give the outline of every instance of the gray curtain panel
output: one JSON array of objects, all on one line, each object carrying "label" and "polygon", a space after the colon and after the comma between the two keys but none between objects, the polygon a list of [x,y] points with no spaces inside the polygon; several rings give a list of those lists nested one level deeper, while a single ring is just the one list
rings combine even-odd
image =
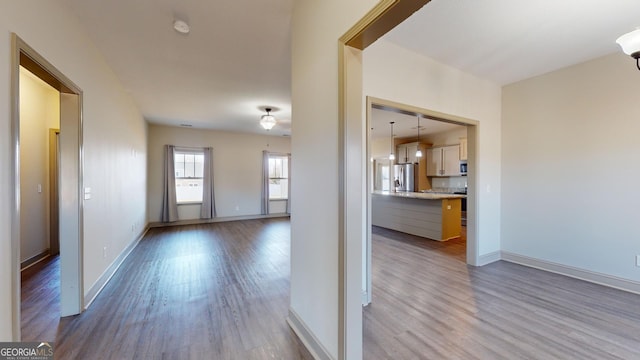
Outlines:
[{"label": "gray curtain panel", "polygon": [[261,205],[261,214],[266,216],[269,212],[269,151],[263,151],[262,172],[262,184]]},{"label": "gray curtain panel", "polygon": [[213,150],[211,147],[203,148],[204,153],[203,176],[203,199],[201,207],[201,219],[211,219],[216,216],[213,175]]},{"label": "gray curtain panel", "polygon": [[165,145],[164,170],[164,185],[161,220],[163,222],[173,222],[178,220],[178,212],[176,196],[175,173],[175,167],[174,156],[175,146],[171,145]]}]

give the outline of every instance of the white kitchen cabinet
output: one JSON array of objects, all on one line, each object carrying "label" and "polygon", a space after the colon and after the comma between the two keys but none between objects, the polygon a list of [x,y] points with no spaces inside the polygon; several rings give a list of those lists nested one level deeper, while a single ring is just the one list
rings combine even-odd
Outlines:
[{"label": "white kitchen cabinet", "polygon": [[426,151],[427,169],[427,176],[460,176],[460,145],[450,145],[452,146],[447,146],[431,148]]},{"label": "white kitchen cabinet", "polygon": [[466,161],[468,157],[467,154],[467,138],[460,138],[460,160],[464,160]]},{"label": "white kitchen cabinet", "polygon": [[398,145],[396,151],[396,161],[398,164],[405,163],[416,163],[420,161],[415,155],[419,147],[419,142],[414,142],[412,143],[407,143]]}]

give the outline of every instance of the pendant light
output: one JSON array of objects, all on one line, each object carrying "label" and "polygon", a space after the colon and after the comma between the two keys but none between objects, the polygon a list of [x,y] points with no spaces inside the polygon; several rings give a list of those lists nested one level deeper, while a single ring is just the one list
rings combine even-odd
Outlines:
[{"label": "pendant light", "polygon": [[390,140],[390,146],[391,152],[390,150],[389,160],[393,161],[394,159],[395,161],[395,156],[393,150],[393,126],[394,122],[390,122],[391,129]]},{"label": "pendant light", "polygon": [[418,120],[418,124],[417,128],[418,132],[418,145],[417,150],[415,156],[416,158],[420,158],[423,156],[422,152],[420,148],[420,115],[418,114],[417,116]]}]

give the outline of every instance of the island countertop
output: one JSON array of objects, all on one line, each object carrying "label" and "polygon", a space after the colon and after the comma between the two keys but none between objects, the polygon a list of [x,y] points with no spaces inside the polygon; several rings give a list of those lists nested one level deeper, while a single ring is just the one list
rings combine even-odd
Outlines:
[{"label": "island countertop", "polygon": [[465,195],[455,194],[442,193],[420,192],[402,192],[380,191],[375,191],[371,194],[376,195],[391,196],[405,198],[409,198],[429,200],[455,199],[460,199],[466,197]]}]

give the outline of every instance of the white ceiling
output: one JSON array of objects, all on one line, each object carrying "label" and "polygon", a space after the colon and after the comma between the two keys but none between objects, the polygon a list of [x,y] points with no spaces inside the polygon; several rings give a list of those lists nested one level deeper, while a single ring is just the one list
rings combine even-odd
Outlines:
[{"label": "white ceiling", "polygon": [[[634,0],[433,0],[386,35],[385,39],[466,72],[502,85],[511,83],[612,53],[621,50],[615,41],[619,36],[640,26],[640,1]],[[630,57],[630,67],[634,63]]]},{"label": "white ceiling", "polygon": [[[146,119],[153,123],[172,125],[188,124],[194,127],[289,136],[291,121],[291,74],[290,23],[294,0],[134,0],[58,0],[76,13],[99,50],[139,107]],[[433,0],[387,35],[385,39],[477,76],[502,84],[506,84],[617,51],[616,38],[640,25],[640,0]],[[278,125],[268,133],[259,126],[259,119],[265,107],[274,107]],[[178,34],[171,25],[175,19],[186,20],[192,28],[188,35]],[[397,134],[407,130],[399,128]]]},{"label": "white ceiling", "polygon": [[[214,0],[112,0],[106,1],[90,0],[58,0],[68,5],[76,13],[94,42],[125,87],[129,91],[147,120],[153,123],[173,125],[189,124],[194,127],[247,132],[266,133],[258,124],[265,107],[271,107],[279,123],[268,133],[277,135],[290,134],[291,104],[291,77],[290,24],[293,0]],[[187,36],[173,30],[174,19],[185,20],[192,30]]]},{"label": "white ceiling", "polygon": [[[393,135],[398,138],[411,137],[417,137],[418,115],[391,109],[382,109],[374,108],[371,112],[371,125],[370,134],[372,139],[385,138],[389,138],[391,133],[391,126],[390,122],[394,121],[393,128]],[[441,133],[455,129],[462,126],[445,122],[425,118],[421,115],[420,120],[420,131],[421,135]]]}]

